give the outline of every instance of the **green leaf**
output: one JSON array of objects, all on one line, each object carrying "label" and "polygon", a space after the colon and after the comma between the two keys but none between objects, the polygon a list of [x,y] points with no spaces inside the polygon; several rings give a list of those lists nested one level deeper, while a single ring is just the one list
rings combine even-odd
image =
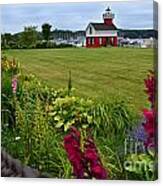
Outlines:
[{"label": "green leaf", "polygon": [[91,117],[93,116],[87,116],[87,120],[89,124],[92,123],[93,118]]},{"label": "green leaf", "polygon": [[71,126],[72,125],[76,122],[73,120],[72,121],[68,121],[64,126],[64,131],[66,132]]},{"label": "green leaf", "polygon": [[61,120],[54,126],[57,128],[61,128],[64,124],[65,123]]},{"label": "green leaf", "polygon": [[61,119],[60,116],[55,116],[54,119],[55,121],[59,121]]},{"label": "green leaf", "polygon": [[82,128],[84,129],[88,128],[88,125],[86,124],[82,124]]},{"label": "green leaf", "polygon": [[54,112],[49,112],[48,115],[51,116],[55,116],[56,113]]}]

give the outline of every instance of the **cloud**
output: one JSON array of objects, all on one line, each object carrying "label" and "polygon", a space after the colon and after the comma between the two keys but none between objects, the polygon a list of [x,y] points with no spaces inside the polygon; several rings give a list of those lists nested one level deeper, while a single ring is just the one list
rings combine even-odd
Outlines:
[{"label": "cloud", "polygon": [[107,6],[110,5],[112,9],[116,16],[115,22],[119,28],[129,28],[127,29],[136,28],[153,28],[153,0],[145,0],[143,1],[136,1],[128,2],[130,1],[118,2],[97,2],[91,3],[93,2],[83,3],[57,3],[49,4],[51,3],[43,4],[24,4],[2,5],[1,9],[2,25],[2,32],[15,32],[22,31],[24,26],[33,25],[38,25],[40,30],[42,24],[45,22],[48,22],[58,29],[83,30],[84,30],[89,22],[102,22],[102,14]]}]

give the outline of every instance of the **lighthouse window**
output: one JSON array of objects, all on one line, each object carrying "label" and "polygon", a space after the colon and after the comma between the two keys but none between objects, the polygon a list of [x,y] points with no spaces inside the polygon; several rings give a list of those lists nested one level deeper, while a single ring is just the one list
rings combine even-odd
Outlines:
[{"label": "lighthouse window", "polygon": [[92,33],[92,28],[91,26],[89,30],[91,36]]}]

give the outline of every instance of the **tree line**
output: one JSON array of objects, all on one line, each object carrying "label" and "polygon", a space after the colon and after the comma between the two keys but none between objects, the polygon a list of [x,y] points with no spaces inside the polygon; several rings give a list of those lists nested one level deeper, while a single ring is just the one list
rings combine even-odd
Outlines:
[{"label": "tree line", "polygon": [[1,35],[1,45],[2,49],[17,49],[36,48],[58,48],[67,47],[71,47],[73,46],[69,44],[65,44],[55,45],[57,44],[53,41],[56,39],[60,39],[58,38],[65,40],[72,39],[70,38],[76,39],[81,36],[83,37],[85,34],[85,32],[83,31],[75,31],[75,32],[67,30],[58,30],[56,29],[52,31],[51,29],[52,27],[53,26],[47,23],[44,23],[41,27],[41,31],[39,31],[37,30],[37,26],[32,26],[24,27],[24,30],[25,31],[14,34],[9,33],[5,33]]},{"label": "tree line", "polygon": [[144,38],[152,38],[150,37],[157,39],[158,37],[158,33],[157,31],[152,29],[140,30],[129,30],[119,29],[118,33],[119,37],[129,38],[133,39]]},{"label": "tree line", "polygon": [[[32,26],[24,27],[24,31],[14,34],[9,33],[5,33],[1,35],[1,48],[4,49],[16,49],[37,48],[57,48],[68,47],[72,47],[72,45],[68,44],[61,44],[57,45],[54,41],[60,39],[65,40],[76,39],[79,37],[85,37],[85,31],[79,30],[81,31],[73,31],[75,32],[68,30],[57,30],[59,29],[51,30],[53,26],[48,23],[44,23],[41,27],[41,31],[37,31],[37,26]],[[148,38],[152,37],[157,39],[157,31],[153,30],[127,30],[119,29],[118,31],[118,35],[119,37],[130,38]]]}]

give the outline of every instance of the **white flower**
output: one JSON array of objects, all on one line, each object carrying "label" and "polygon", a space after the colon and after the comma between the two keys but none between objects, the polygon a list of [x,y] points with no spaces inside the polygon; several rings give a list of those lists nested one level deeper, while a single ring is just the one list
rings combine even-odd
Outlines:
[{"label": "white flower", "polygon": [[8,127],[9,125],[9,123],[7,123],[6,122],[5,127]]},{"label": "white flower", "polygon": [[15,136],[15,139],[16,141],[21,139],[20,138],[18,135],[16,138]]}]

